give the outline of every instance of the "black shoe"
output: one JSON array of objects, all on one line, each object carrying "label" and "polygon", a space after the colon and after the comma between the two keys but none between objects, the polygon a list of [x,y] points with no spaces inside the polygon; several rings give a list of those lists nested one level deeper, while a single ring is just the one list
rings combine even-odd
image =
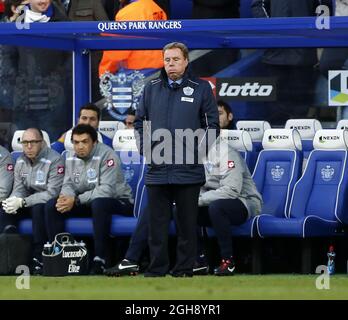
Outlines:
[{"label": "black shoe", "polygon": [[235,264],[232,258],[228,259],[222,259],[220,266],[215,269],[214,271],[214,275],[219,276],[231,276],[234,274],[235,270]]},{"label": "black shoe", "polygon": [[102,275],[104,273],[105,269],[105,263],[102,261],[98,259],[99,260],[93,260],[91,269],[90,271],[90,275]]},{"label": "black shoe", "polygon": [[43,273],[43,263],[38,260],[37,258],[33,258],[30,267],[30,274],[33,275],[42,275]]},{"label": "black shoe", "polygon": [[200,256],[199,256],[196,261],[193,268],[193,274],[196,275],[208,275],[209,273],[209,266],[206,259],[204,255]]},{"label": "black shoe", "polygon": [[126,259],[123,259],[122,261],[115,266],[111,268],[105,270],[104,273],[107,276],[117,276],[128,275],[132,276],[133,275],[137,275],[139,272],[139,265]]},{"label": "black shoe", "polygon": [[193,277],[193,272],[177,271],[175,271],[171,270],[170,273],[171,276],[174,277]]}]

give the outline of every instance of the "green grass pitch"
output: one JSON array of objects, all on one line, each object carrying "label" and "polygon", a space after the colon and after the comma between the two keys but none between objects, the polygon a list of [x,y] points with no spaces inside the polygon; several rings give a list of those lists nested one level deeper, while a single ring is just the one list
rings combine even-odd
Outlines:
[{"label": "green grass pitch", "polygon": [[191,278],[173,278],[169,276],[162,278],[145,278],[141,275],[134,277],[126,277],[110,278],[102,276],[52,277],[30,277],[30,289],[16,289],[16,276],[0,276],[0,299],[90,299],[149,300],[179,300],[192,299],[207,300],[259,299],[348,299],[348,275],[338,274],[330,277],[329,283],[330,289],[317,290],[316,285],[316,280],[319,275],[294,275],[290,274],[272,275],[247,275],[239,274],[231,277],[198,276]]}]

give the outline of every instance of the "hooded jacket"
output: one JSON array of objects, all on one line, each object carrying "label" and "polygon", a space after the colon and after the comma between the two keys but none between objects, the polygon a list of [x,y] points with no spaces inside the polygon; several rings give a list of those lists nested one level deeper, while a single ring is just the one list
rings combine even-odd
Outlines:
[{"label": "hooded jacket", "polygon": [[[156,69],[163,67],[163,58],[161,50],[110,50],[103,52],[103,56],[99,66],[99,76],[108,71],[112,73],[116,73],[121,66],[127,69],[137,70],[149,68]],[[163,20],[167,20],[167,16],[163,9],[158,6],[153,0],[138,0],[129,4],[120,10],[115,17],[115,21],[144,21]]]}]

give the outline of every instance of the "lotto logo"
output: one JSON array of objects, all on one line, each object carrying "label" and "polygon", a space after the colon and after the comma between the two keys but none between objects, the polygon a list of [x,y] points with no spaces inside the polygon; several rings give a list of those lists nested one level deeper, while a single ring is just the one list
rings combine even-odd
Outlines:
[{"label": "lotto logo", "polygon": [[265,78],[251,77],[243,77],[239,78],[217,78],[217,89],[218,97],[221,97],[227,100],[242,101],[275,101],[277,96],[276,79],[264,77]]},{"label": "lotto logo", "polygon": [[235,168],[235,164],[234,161],[228,161],[228,168],[233,169],[231,168]]},{"label": "lotto logo", "polygon": [[64,174],[64,170],[65,172],[64,167],[65,166],[58,166],[57,169],[57,173],[60,174]]},{"label": "lotto logo", "polygon": [[13,164],[8,164],[7,167],[7,171],[13,171],[14,169],[14,168]]},{"label": "lotto logo", "polygon": [[113,167],[114,165],[115,164],[113,159],[110,159],[106,161],[107,165],[107,167]]}]

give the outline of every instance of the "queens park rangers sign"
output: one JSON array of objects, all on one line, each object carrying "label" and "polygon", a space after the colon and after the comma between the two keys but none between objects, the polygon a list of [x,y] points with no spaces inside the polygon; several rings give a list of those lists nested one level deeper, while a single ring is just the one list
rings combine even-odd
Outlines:
[{"label": "queens park rangers sign", "polygon": [[130,73],[124,72],[121,70],[116,74],[114,74],[107,72],[102,75],[100,81],[100,89],[102,96],[106,97],[105,107],[112,120],[123,121],[127,116],[127,110],[131,107],[136,111],[145,83],[145,76],[140,71],[136,70]]}]

